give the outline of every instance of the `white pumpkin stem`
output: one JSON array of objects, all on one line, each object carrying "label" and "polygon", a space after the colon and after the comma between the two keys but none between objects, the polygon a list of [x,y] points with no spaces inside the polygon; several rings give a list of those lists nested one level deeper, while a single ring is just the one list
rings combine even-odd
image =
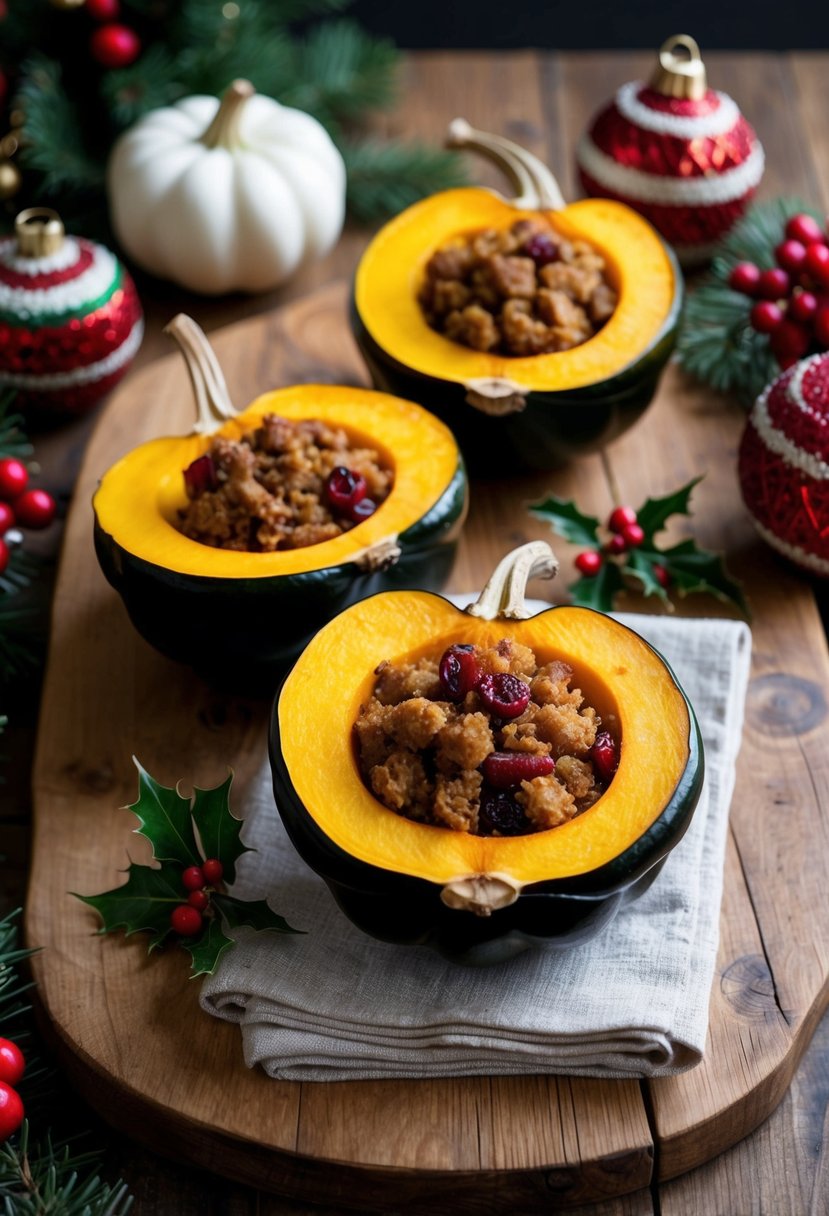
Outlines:
[{"label": "white pumpkin stem", "polygon": [[180,312],[164,328],[164,332],[172,337],[178,344],[184,357],[194,393],[197,415],[193,433],[209,433],[219,428],[225,421],[236,416],[236,411],[231,400],[219,362],[203,330],[189,315]]},{"label": "white pumpkin stem", "polygon": [[517,193],[512,202],[515,207],[526,210],[563,210],[566,204],[554,175],[539,159],[519,145],[503,137],[475,129],[464,118],[456,118],[449,125],[445,143],[450,148],[469,149],[482,155],[497,165],[508,177]]},{"label": "white pumpkin stem", "polygon": [[239,125],[244,105],[255,92],[253,85],[247,80],[237,79],[230,84],[223,94],[216,114],[199,142],[211,149],[216,147],[233,148],[241,143]]},{"label": "white pumpkin stem", "polygon": [[509,553],[497,566],[477,600],[464,610],[470,615],[486,620],[504,619],[517,620],[527,619],[532,615],[525,603],[527,581],[533,577],[554,578],[560,565],[549,544],[542,541],[532,541]]}]

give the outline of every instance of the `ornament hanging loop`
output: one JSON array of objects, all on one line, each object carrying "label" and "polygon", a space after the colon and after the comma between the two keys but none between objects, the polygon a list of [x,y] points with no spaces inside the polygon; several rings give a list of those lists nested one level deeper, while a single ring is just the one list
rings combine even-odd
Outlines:
[{"label": "ornament hanging loop", "polygon": [[651,88],[663,95],[680,99],[701,100],[707,92],[707,77],[699,46],[692,36],[685,34],[678,34],[667,39],[660,48],[658,56],[658,65],[650,82]]},{"label": "ornament hanging loop", "polygon": [[40,258],[57,252],[64,243],[64,226],[57,212],[48,207],[33,207],[21,211],[15,218],[15,232],[18,254],[25,257]]}]

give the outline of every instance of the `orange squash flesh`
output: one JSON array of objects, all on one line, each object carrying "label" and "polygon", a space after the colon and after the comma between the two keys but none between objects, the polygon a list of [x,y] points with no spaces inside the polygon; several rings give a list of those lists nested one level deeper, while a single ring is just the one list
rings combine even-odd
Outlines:
[{"label": "orange squash flesh", "polygon": [[257,426],[262,416],[272,413],[294,420],[315,418],[346,429],[359,444],[376,448],[385,462],[396,470],[392,492],[372,516],[341,536],[313,546],[270,553],[250,553],[212,548],[184,536],[176,526],[177,512],[186,503],[182,471],[208,448],[212,435],[158,438],[136,448],[107,471],[93,500],[99,527],[136,558],[181,574],[225,578],[259,579],[339,566],[382,539],[399,534],[418,521],[452,481],[458,466],[458,448],[449,430],[437,418],[411,402],[365,389],[327,385],[300,385],[265,393],[215,433],[235,440]]},{"label": "orange squash flesh", "polygon": [[[504,874],[519,885],[588,873],[621,854],[640,837],[668,805],[680,782],[690,755],[691,718],[684,697],[659,656],[635,633],[602,614],[580,608],[556,607],[525,621],[485,621],[467,616],[440,597],[426,592],[388,592],[353,605],[312,639],[284,683],[277,709],[282,756],[298,798],[326,836],[347,854],[376,867],[442,884],[466,874]],[[558,657],[573,665],[576,683],[606,721],[613,714],[622,745],[619,769],[606,793],[592,808],[568,823],[546,832],[511,838],[479,837],[409,821],[384,807],[363,784],[351,742],[353,722],[372,687],[374,669],[381,660],[439,653],[453,641],[490,645],[507,635],[533,648],[542,663]]]},{"label": "orange squash flesh", "polygon": [[675,304],[679,288],[675,267],[666,248],[650,225],[625,205],[604,199],[584,199],[561,210],[541,213],[563,237],[588,240],[605,258],[608,275],[620,295],[615,313],[592,339],[567,351],[524,358],[498,356],[471,350],[434,331],[427,323],[416,296],[428,261],[435,249],[454,238],[485,227],[503,229],[522,216],[534,213],[520,210],[494,192],[476,187],[442,192],[410,207],[380,230],[363,256],[355,280],[355,308],[374,343],[401,365],[427,376],[463,384],[478,378],[506,379],[535,392],[571,390],[608,380],[634,362],[660,336]]}]

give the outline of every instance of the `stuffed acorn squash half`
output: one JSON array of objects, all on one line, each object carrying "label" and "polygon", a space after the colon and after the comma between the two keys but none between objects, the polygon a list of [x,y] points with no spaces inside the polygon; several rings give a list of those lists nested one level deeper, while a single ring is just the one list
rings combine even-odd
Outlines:
[{"label": "stuffed acorn squash half", "polygon": [[501,166],[518,193],[511,200],[485,188],[452,189],[415,204],[384,226],[366,249],[356,272],[352,304],[352,326],[377,388],[418,400],[452,427],[472,470],[508,474],[521,465],[550,470],[571,457],[600,448],[626,430],[647,408],[675,342],[683,291],[681,274],[673,253],[647,221],[619,201],[590,198],[566,205],[551,172],[536,158],[509,140],[474,130],[460,118],[450,125],[448,144],[477,151]]},{"label": "stuffed acorn squash half", "polygon": [[[232,691],[272,695],[279,676],[315,632],[350,603],[380,590],[420,586],[440,588],[450,571],[467,504],[466,477],[455,440],[444,424],[415,404],[366,389],[328,385],[300,385],[265,393],[239,414],[233,409],[220,368],[204,334],[190,318],[179,316],[167,328],[183,349],[196,397],[198,420],[191,435],[155,439],[139,446],[105,472],[94,498],[96,553],[105,576],[120,595],[137,631],[161,653],[195,668],[213,684]],[[309,456],[347,465],[350,450],[367,460],[386,497],[373,503],[368,496],[365,478],[346,467],[332,468],[324,485],[338,511],[338,525],[309,490],[319,480]],[[269,470],[290,469],[293,488],[274,499],[249,474],[256,450],[251,438],[269,431],[272,442],[262,461]],[[264,551],[261,528],[274,546],[291,543],[294,503],[309,543]],[[322,436],[351,447],[321,452]],[[226,464],[216,469],[215,452]]]},{"label": "stuffed acorn squash half", "polygon": [[[693,710],[665,661],[632,630],[591,609],[561,606],[530,616],[523,601],[528,576],[555,573],[556,562],[547,544],[533,541],[502,560],[478,601],[462,612],[440,596],[421,591],[382,593],[349,608],[314,636],[283,683],[273,708],[270,747],[276,802],[290,838],[306,862],[323,877],[343,911],[362,931],[386,941],[432,945],[449,958],[468,964],[498,963],[534,945],[564,947],[582,942],[603,928],[623,905],[646,890],[691,821],[703,780],[703,749]],[[495,646],[496,655],[507,637],[516,654],[534,652],[549,677],[571,665],[590,707],[610,729],[603,737],[616,759],[605,771],[606,784],[579,811],[546,830],[516,829],[515,821],[482,827],[484,799],[516,806],[505,765],[550,774],[552,760],[516,752],[486,758],[471,783],[476,821],[461,831],[450,815],[442,825],[398,813],[365,781],[354,728],[391,656],[419,660],[410,670],[423,670],[423,657]],[[438,704],[425,702],[416,715],[407,713],[407,729],[420,730],[428,717],[443,712]],[[501,732],[514,709],[500,704],[494,726]],[[408,707],[414,709],[419,689],[410,685]],[[529,691],[518,682],[519,701],[526,707]],[[337,695],[319,696],[323,686]]]}]

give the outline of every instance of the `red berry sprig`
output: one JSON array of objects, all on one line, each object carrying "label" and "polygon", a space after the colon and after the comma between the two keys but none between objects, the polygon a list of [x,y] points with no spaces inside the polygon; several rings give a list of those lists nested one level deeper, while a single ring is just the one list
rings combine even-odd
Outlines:
[{"label": "red berry sprig", "polygon": [[[638,522],[636,510],[632,506],[623,505],[614,508],[607,520],[607,528],[612,533],[603,546],[604,553],[611,556],[619,556],[642,545],[645,540],[645,531]],[[574,563],[578,571],[586,577],[594,577],[600,573],[604,559],[601,551],[595,550],[587,550],[577,555]]]},{"label": "red berry sprig", "polygon": [[219,889],[224,871],[223,863],[217,858],[207,858],[200,866],[193,865],[184,869],[181,876],[182,887],[188,893],[186,902],[176,906],[169,917],[172,930],[184,937],[193,937],[200,933],[203,927],[203,914],[209,912],[211,891]]},{"label": "red berry sprig", "polygon": [[740,262],[731,269],[728,280],[732,289],[757,301],[750,310],[750,324],[757,333],[768,336],[771,351],[781,369],[789,367],[810,352],[829,348],[829,238],[812,216],[801,213],[790,217],[785,228],[785,238],[773,249],[777,267],[762,270],[752,262]]},{"label": "red berry sprig", "polygon": [[19,1083],[25,1070],[25,1059],[21,1050],[14,1042],[0,1037],[0,1143],[4,1143],[12,1135],[16,1132],[22,1123],[25,1114],[22,1100],[14,1087]]}]

